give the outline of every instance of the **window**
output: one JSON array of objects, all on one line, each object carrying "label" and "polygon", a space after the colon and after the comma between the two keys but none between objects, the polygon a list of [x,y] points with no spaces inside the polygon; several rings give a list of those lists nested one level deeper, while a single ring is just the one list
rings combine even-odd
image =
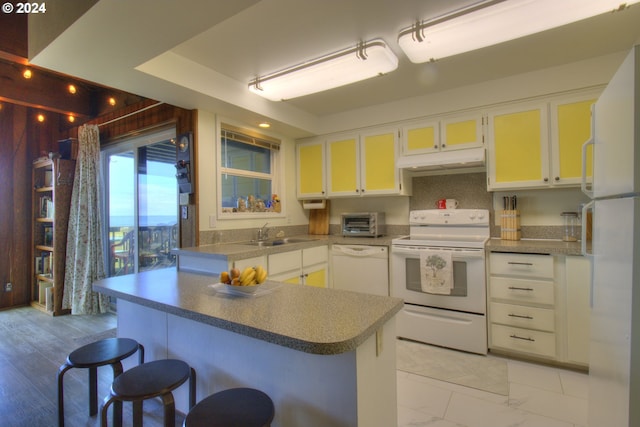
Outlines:
[{"label": "window", "polygon": [[241,130],[229,125],[222,124],[220,139],[220,169],[219,179],[220,183],[219,200],[222,214],[255,216],[279,213],[281,208],[278,192],[280,141],[246,130]]}]

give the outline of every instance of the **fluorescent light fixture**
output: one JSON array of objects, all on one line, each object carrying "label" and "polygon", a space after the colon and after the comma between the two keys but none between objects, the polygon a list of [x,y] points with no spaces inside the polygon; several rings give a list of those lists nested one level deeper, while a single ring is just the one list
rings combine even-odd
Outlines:
[{"label": "fluorescent light fixture", "polygon": [[398,59],[383,40],[379,39],[360,43],[356,46],[291,67],[268,75],[255,78],[249,84],[249,90],[261,96],[274,101],[290,99],[342,86],[390,72],[396,69],[398,64]]},{"label": "fluorescent light fixture", "polygon": [[489,46],[547,30],[601,14],[624,9],[640,0],[554,0],[489,0],[475,3],[471,6],[454,11],[446,15],[431,20],[418,22],[412,26],[401,31],[399,35],[398,42],[401,48],[413,63],[422,63]]}]

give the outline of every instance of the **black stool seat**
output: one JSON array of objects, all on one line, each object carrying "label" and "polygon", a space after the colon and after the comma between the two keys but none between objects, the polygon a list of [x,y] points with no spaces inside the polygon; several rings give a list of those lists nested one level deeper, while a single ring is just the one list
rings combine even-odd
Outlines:
[{"label": "black stool seat", "polygon": [[[173,427],[175,423],[175,403],[171,392],[190,379],[189,396],[189,409],[195,405],[195,371],[186,363],[180,360],[170,359],[163,359],[141,364],[119,375],[114,381],[111,388],[110,395],[105,398],[101,412],[101,427],[106,427],[107,421],[107,409],[112,402],[120,403],[127,400],[133,402],[133,426],[142,426],[142,404],[144,400],[158,397],[162,398],[164,409],[164,425]],[[122,414],[121,407],[115,406],[114,417],[114,425],[122,426]]]},{"label": "black stool seat", "polygon": [[58,386],[58,423],[60,427],[64,427],[64,409],[63,382],[64,374],[71,368],[89,368],[89,393],[90,415],[97,415],[97,368],[101,366],[112,365],[114,379],[123,372],[121,361],[139,351],[139,363],[143,363],[144,359],[144,347],[135,340],[128,338],[110,338],[97,341],[83,346],[75,350],[69,354],[64,364],[60,366],[57,374]]},{"label": "black stool seat", "polygon": [[184,422],[184,427],[269,427],[275,415],[274,404],[269,396],[261,391],[249,388],[236,388],[217,392],[200,401],[187,415]]}]

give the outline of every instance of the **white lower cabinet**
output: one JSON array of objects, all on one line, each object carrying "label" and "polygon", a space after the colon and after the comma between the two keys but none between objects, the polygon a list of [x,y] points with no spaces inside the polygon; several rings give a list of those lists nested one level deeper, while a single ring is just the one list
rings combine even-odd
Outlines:
[{"label": "white lower cabinet", "polygon": [[591,298],[590,289],[592,267],[590,259],[582,256],[566,256],[566,295],[567,347],[567,361],[588,366],[589,360],[590,334],[590,317],[591,313],[590,302]]},{"label": "white lower cabinet", "polygon": [[328,245],[309,248],[268,255],[268,265],[269,279],[288,283],[303,284],[311,286],[324,287],[328,287]]},{"label": "white lower cabinet", "polygon": [[555,318],[556,288],[553,257],[549,255],[492,253],[489,258],[489,293],[490,348],[522,353],[547,358],[557,358],[556,342],[556,325]]},{"label": "white lower cabinet", "polygon": [[571,365],[588,366],[589,344],[589,309],[591,270],[590,259],[580,256],[549,255],[545,254],[490,253],[488,277],[489,348],[510,354],[540,358]]},{"label": "white lower cabinet", "polygon": [[255,267],[259,265],[263,266],[265,269],[267,266],[267,260],[266,256],[259,256],[237,260],[229,263],[229,270],[232,268],[237,268],[241,271],[248,267]]}]

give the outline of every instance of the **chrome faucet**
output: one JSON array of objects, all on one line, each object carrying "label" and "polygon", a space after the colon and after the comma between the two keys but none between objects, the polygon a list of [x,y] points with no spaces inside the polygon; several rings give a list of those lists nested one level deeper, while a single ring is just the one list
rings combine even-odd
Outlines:
[{"label": "chrome faucet", "polygon": [[267,221],[259,230],[258,228],[258,241],[266,240],[268,237],[268,231],[267,227],[268,223]]}]

